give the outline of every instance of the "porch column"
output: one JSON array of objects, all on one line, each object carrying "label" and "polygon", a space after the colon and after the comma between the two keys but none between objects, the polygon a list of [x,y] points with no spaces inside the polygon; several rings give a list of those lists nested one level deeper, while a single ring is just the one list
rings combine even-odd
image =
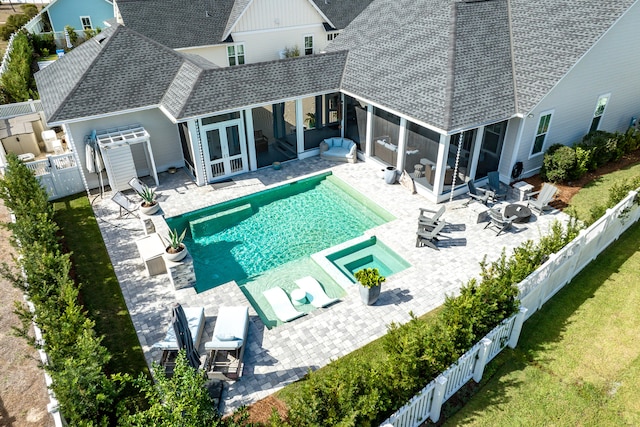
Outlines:
[{"label": "porch column", "polygon": [[196,183],[199,187],[206,184],[206,177],[205,172],[202,145],[197,125],[195,120],[189,120],[187,124],[190,136],[189,140],[192,145],[194,155],[193,157],[195,173]]},{"label": "porch column", "polygon": [[345,95],[342,93],[340,93],[340,118],[341,116],[340,125],[340,135],[343,139],[345,135],[345,122],[346,110]]},{"label": "porch column", "polygon": [[296,115],[296,127],[297,149],[297,154],[304,152],[304,123],[303,110],[302,99],[300,98],[295,101]]},{"label": "porch column", "polygon": [[245,117],[247,140],[248,149],[249,157],[249,170],[253,171],[257,169],[257,164],[254,131],[252,113],[252,109],[244,109],[243,112]]},{"label": "porch column", "polygon": [[476,129],[476,133],[474,145],[474,150],[470,159],[471,163],[469,171],[469,178],[475,178],[476,171],[479,158],[481,150],[481,147],[483,139],[485,126],[481,126]]},{"label": "porch column", "polygon": [[372,152],[372,143],[373,111],[373,105],[367,103],[367,111],[366,132],[365,151],[366,157],[370,157]]},{"label": "porch column", "polygon": [[447,163],[447,156],[449,148],[450,140],[450,135],[440,134],[440,139],[438,148],[438,152],[436,166],[436,172],[434,180],[433,189],[434,194],[437,195],[441,194],[443,190],[444,179]]},{"label": "porch column", "polygon": [[407,120],[403,117],[400,118],[398,145],[398,153],[397,157],[396,166],[397,170],[401,172],[404,171],[405,158],[406,144],[406,136]]}]

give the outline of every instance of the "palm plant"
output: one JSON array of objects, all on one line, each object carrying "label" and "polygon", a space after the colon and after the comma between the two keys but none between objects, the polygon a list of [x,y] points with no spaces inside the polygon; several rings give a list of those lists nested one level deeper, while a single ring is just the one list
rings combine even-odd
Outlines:
[{"label": "palm plant", "polygon": [[148,187],[143,189],[141,193],[139,193],[141,198],[143,199],[143,206],[148,207],[152,206],[157,203],[156,202],[155,198],[156,196],[155,191]]},{"label": "palm plant", "polygon": [[180,251],[184,249],[183,241],[186,235],[186,227],[180,235],[178,232],[176,229],[171,230],[170,228],[168,235],[170,248],[174,253]]}]

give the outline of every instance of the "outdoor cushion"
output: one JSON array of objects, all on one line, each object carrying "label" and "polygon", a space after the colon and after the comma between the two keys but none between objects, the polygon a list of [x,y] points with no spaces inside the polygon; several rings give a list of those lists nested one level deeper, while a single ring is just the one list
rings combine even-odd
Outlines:
[{"label": "outdoor cushion", "polygon": [[248,330],[248,307],[244,306],[233,306],[231,307],[223,306],[219,308],[217,319],[215,323],[212,340],[205,343],[205,350],[234,350],[243,346]]},{"label": "outdoor cushion", "polygon": [[[204,307],[185,307],[184,312],[187,319],[193,342],[196,349],[199,345],[205,322]],[[169,324],[165,338],[161,341],[153,345],[153,347],[160,348],[164,350],[178,350],[178,347],[176,339],[175,332],[173,325]]]}]

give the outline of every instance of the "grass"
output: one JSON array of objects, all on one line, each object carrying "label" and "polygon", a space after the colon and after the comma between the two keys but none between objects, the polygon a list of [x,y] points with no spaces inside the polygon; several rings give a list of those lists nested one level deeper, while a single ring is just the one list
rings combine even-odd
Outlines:
[{"label": "grass", "polygon": [[581,189],[570,201],[570,208],[575,209],[577,218],[584,220],[589,218],[590,208],[596,204],[605,204],[609,197],[609,190],[614,184],[640,175],[640,164],[635,164],[620,170],[602,176],[594,180]]},{"label": "grass", "polygon": [[640,322],[640,279],[637,273],[640,269],[640,224],[636,224],[526,322],[517,349],[505,351],[491,363],[478,391],[459,412],[449,418],[445,425],[493,426],[564,425],[602,426],[607,425],[640,425],[640,400],[636,399],[640,392],[640,342],[637,338],[637,326]]},{"label": "grass", "polygon": [[77,283],[81,284],[80,294],[81,302],[87,310],[90,318],[94,320],[97,335],[104,336],[103,344],[107,347],[112,357],[107,370],[112,373],[118,372],[129,373],[136,376],[141,372],[148,373],[147,365],[130,316],[92,209],[86,194],[82,194],[64,198],[54,202],[55,220],[61,229],[67,249],[72,251],[72,261]]}]

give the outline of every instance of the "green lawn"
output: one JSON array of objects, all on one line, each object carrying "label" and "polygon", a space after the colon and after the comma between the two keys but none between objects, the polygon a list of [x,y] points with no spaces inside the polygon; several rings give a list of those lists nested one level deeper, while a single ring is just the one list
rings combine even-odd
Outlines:
[{"label": "green lawn", "polygon": [[570,208],[575,209],[577,218],[585,220],[589,217],[590,208],[596,204],[605,204],[609,197],[609,190],[613,185],[640,175],[640,164],[636,164],[626,168],[607,174],[596,179],[588,184],[577,193],[570,201]]},{"label": "green lawn", "polygon": [[636,224],[525,323],[518,347],[513,350],[507,349],[491,363],[478,391],[459,412],[449,418],[444,425],[505,426],[607,426],[640,425],[640,341],[637,336],[640,323],[640,224]]},{"label": "green lawn", "polygon": [[54,202],[55,220],[60,227],[64,237],[64,243],[69,250],[73,252],[72,260],[77,282],[81,283],[80,297],[90,316],[96,323],[95,329],[98,335],[104,336],[103,343],[113,357],[108,367],[109,372],[126,372],[136,376],[141,372],[148,372],[146,362],[122,294],[88,198],[85,193],[65,198]]}]

